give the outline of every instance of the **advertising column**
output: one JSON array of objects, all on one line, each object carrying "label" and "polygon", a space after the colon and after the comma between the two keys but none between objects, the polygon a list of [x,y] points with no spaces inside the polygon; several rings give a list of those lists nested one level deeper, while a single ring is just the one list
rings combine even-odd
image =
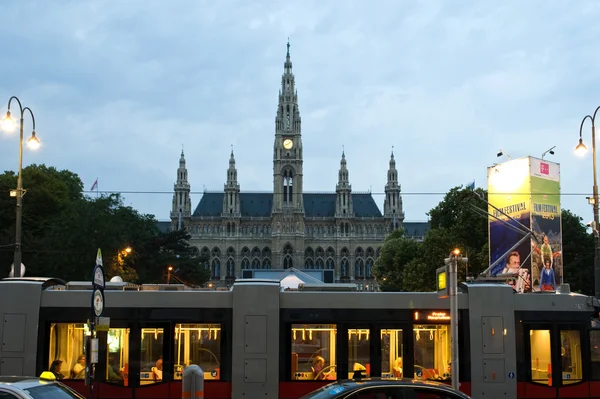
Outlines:
[{"label": "advertising column", "polygon": [[531,228],[535,236],[531,241],[532,255],[532,263],[531,279],[533,283],[533,290],[552,291],[556,290],[557,286],[563,283],[562,237],[561,230],[560,185],[560,168],[559,164],[535,158],[530,158],[532,205],[532,217]]},{"label": "advertising column", "polygon": [[531,272],[531,240],[525,240],[516,246],[525,236],[531,224],[531,180],[529,158],[525,157],[488,167],[488,200],[490,204],[488,212],[493,216],[488,217],[490,262],[493,263],[503,258],[490,272],[491,276],[508,273],[518,274],[518,278],[507,281],[519,292],[525,292],[531,290],[530,276]]}]

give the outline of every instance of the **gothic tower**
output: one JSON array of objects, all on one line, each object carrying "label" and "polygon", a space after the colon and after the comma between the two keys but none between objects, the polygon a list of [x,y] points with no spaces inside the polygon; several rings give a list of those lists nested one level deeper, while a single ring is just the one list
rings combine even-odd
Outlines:
[{"label": "gothic tower", "polygon": [[274,187],[272,209],[272,231],[274,236],[278,238],[277,247],[280,244],[286,248],[275,248],[274,253],[282,250],[280,259],[282,267],[292,267],[298,263],[303,253],[304,216],[303,193],[303,162],[301,132],[301,121],[298,104],[298,98],[289,50],[290,45],[288,40],[286,58],[282,77],[275,123],[275,134],[273,160],[273,181]]},{"label": "gothic tower", "polygon": [[347,218],[353,216],[353,210],[351,192],[351,186],[349,182],[347,166],[344,152],[343,151],[340,163],[340,168],[338,178],[338,182],[336,186],[336,194],[337,192],[335,218]]},{"label": "gothic tower", "polygon": [[394,155],[392,150],[387,177],[387,183],[385,187],[384,213],[384,217],[390,220],[390,226],[392,230],[402,226],[402,223],[404,219],[404,215],[402,205],[402,200],[400,194],[401,188],[398,182],[398,175]]},{"label": "gothic tower", "polygon": [[240,205],[240,186],[237,180],[237,171],[235,165],[235,161],[234,154],[232,149],[229,162],[229,167],[227,171],[227,181],[224,186],[223,209],[222,208],[223,228],[228,236],[235,236],[239,225],[239,219],[241,218]]},{"label": "gothic tower", "polygon": [[182,149],[177,172],[177,179],[174,185],[174,194],[172,203],[171,220],[175,220],[175,230],[184,227],[184,221],[191,219],[191,210],[190,187],[188,180],[188,174],[183,149]]}]

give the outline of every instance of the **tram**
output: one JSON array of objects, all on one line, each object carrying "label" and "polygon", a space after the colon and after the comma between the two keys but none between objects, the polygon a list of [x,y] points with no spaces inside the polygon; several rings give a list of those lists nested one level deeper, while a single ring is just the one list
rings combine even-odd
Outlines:
[{"label": "tram", "polygon": [[[95,398],[180,398],[182,389],[182,372],[188,365],[197,364],[204,372],[206,398],[222,399],[258,397],[295,399],[334,380],[365,376],[401,377],[450,383],[453,373],[458,372],[461,390],[472,397],[501,398],[600,398],[600,324],[598,320],[599,302],[594,298],[563,291],[517,294],[506,284],[472,282],[461,285],[459,296],[459,369],[451,370],[449,301],[433,293],[393,293],[336,291],[337,285],[306,286],[299,291],[283,291],[276,280],[241,279],[228,291],[197,290],[178,285],[136,285],[125,283],[107,283],[105,294],[104,328],[98,331],[99,344],[93,393]],[[0,375],[38,375],[59,364],[64,383],[87,396],[90,392],[77,365],[86,362],[85,342],[91,310],[91,283],[62,281],[50,278],[7,278],[0,281]]]}]

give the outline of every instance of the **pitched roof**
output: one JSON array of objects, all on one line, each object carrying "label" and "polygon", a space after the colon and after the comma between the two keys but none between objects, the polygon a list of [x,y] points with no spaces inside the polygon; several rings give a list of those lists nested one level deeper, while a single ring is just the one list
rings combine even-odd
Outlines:
[{"label": "pitched roof", "polygon": [[[270,217],[272,208],[273,193],[248,193],[240,192],[240,204],[241,212],[243,217]],[[304,193],[303,196],[306,217],[333,217],[335,213],[335,204],[337,197],[337,193]],[[193,214],[195,216],[220,216],[222,211],[224,192],[205,192],[200,201]],[[370,193],[353,193],[352,197],[355,215],[358,217],[382,217],[382,214]]]}]

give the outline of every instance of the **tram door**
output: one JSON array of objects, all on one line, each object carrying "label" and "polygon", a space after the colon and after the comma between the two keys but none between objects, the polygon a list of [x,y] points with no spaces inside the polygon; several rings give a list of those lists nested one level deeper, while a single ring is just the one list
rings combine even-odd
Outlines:
[{"label": "tram door", "polygon": [[526,343],[529,349],[530,369],[530,378],[533,383],[556,387],[579,383],[583,379],[582,365],[582,342],[581,338],[585,333],[584,326],[573,324],[528,324],[526,332]]},{"label": "tram door", "polygon": [[169,381],[172,377],[173,364],[170,344],[173,335],[169,323],[147,322],[129,323],[129,364],[124,367],[128,376],[130,385],[133,389],[133,398],[155,397],[157,394],[168,395],[168,384],[162,384],[163,381]]}]

